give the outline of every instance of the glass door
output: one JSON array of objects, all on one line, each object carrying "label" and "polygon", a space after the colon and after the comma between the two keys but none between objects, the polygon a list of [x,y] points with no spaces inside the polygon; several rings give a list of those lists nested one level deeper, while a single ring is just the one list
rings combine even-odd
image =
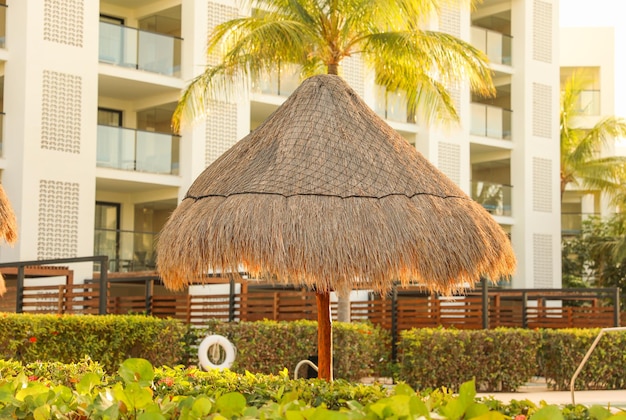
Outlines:
[{"label": "glass door", "polygon": [[120,204],[116,203],[96,202],[95,215],[94,255],[105,255],[109,257],[109,271],[120,272]]}]

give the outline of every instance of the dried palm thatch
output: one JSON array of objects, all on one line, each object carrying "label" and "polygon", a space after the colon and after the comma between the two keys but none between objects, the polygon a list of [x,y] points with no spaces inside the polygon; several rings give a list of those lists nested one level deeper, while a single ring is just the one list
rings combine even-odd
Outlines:
[{"label": "dried palm thatch", "polygon": [[[17,239],[17,227],[15,215],[11,207],[8,199],[1,184],[0,185],[0,239],[10,244],[14,243]],[[0,297],[6,292],[5,280],[0,272]]]},{"label": "dried palm thatch", "polygon": [[164,283],[174,290],[199,282],[209,270],[239,272],[242,268],[254,277],[267,278],[274,282],[305,285],[322,292],[334,291],[344,295],[357,284],[385,294],[395,281],[420,284],[432,291],[449,293],[463,284],[473,285],[482,275],[494,280],[513,274],[516,262],[508,237],[485,209],[470,198],[372,111],[339,76],[324,75],[309,78],[259,127],[237,143],[212,164],[196,180],[159,235],[157,266]]}]

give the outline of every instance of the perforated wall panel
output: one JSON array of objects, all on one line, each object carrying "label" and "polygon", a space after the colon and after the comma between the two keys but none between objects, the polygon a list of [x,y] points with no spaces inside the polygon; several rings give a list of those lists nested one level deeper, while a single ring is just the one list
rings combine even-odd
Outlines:
[{"label": "perforated wall panel", "polygon": [[84,0],[44,0],[44,15],[43,34],[44,40],[68,45],[78,47],[83,47],[83,38],[84,4]]},{"label": "perforated wall panel", "polygon": [[551,96],[552,88],[548,85],[537,83],[533,83],[533,121],[533,135],[538,137],[551,138],[552,132],[552,105]]},{"label": "perforated wall panel", "polygon": [[340,68],[341,75],[357,93],[360,97],[364,97],[364,66],[362,61],[359,56],[351,56],[342,60]]},{"label": "perforated wall panel", "polygon": [[220,102],[213,102],[208,106],[208,111],[206,125],[206,141],[205,158],[207,167],[216,159],[233,145],[237,140],[237,110],[235,104]]},{"label": "perforated wall panel", "polygon": [[82,81],[81,77],[69,74],[45,70],[43,74],[43,86],[41,124],[41,148],[70,153],[80,153],[80,140],[82,112],[81,102],[82,98]]},{"label": "perforated wall panel", "polygon": [[461,111],[461,93],[460,88],[456,87],[448,87],[447,90],[454,104],[455,109],[458,115]]},{"label": "perforated wall panel", "polygon": [[552,212],[552,176],[551,161],[548,159],[534,157],[533,160],[533,210],[539,212]]},{"label": "perforated wall panel", "polygon": [[440,142],[438,145],[438,152],[439,156],[438,161],[438,168],[454,182],[458,185],[460,182],[460,146],[457,144]]},{"label": "perforated wall panel", "polygon": [[533,234],[533,268],[534,288],[552,288],[552,271],[553,263],[552,240],[552,235],[546,234]]},{"label": "perforated wall panel", "polygon": [[70,258],[77,256],[79,201],[80,192],[78,183],[56,181],[50,180],[40,180],[39,193],[37,259]]},{"label": "perforated wall panel", "polygon": [[[208,28],[208,35],[213,31],[214,27],[221,23],[226,21],[231,20],[239,16],[237,9],[233,7],[215,3],[209,1],[208,6],[208,16],[207,20]],[[216,55],[212,55],[207,58],[208,64],[213,65],[217,64],[219,61],[219,57]]]},{"label": "perforated wall panel", "polygon": [[461,33],[461,25],[460,12],[459,8],[452,4],[443,4],[441,7],[441,11],[439,17],[439,31],[458,37],[460,37]]},{"label": "perforated wall panel", "polygon": [[552,34],[553,30],[552,25],[552,4],[541,0],[535,0],[533,4],[533,59],[548,63],[552,63]]}]

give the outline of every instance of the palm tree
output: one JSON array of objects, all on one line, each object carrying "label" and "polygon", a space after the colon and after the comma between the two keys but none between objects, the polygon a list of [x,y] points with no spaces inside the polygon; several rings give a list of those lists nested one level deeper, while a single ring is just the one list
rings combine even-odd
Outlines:
[{"label": "palm tree", "polygon": [[[408,115],[421,115],[424,121],[443,120],[454,121],[459,118],[447,88],[467,81],[472,91],[485,97],[495,93],[486,56],[473,46],[451,35],[421,28],[444,3],[460,3],[471,6],[471,0],[250,0],[251,16],[232,19],[217,26],[209,37],[207,51],[209,59],[217,59],[215,65],[208,66],[203,73],[193,79],[181,96],[173,117],[173,128],[179,131],[181,121],[189,121],[205,114],[207,102],[265,74],[277,71],[281,62],[301,65],[301,78],[323,73],[340,75],[340,62],[347,57],[359,55],[374,72],[376,83],[390,92],[400,91],[406,94]],[[350,321],[349,299],[340,298],[338,319],[342,321]]]},{"label": "palm tree", "polygon": [[626,120],[613,116],[604,117],[591,128],[584,128],[577,125],[577,119],[585,115],[585,110],[581,108],[581,95],[588,84],[589,80],[582,71],[576,71],[567,79],[561,94],[560,119],[560,181],[561,201],[568,185],[574,185],[592,190],[608,193],[614,200],[619,197],[626,174],[626,157],[620,156],[599,157],[598,153],[604,145],[616,138],[626,136]]},{"label": "palm tree", "polygon": [[173,128],[179,131],[181,121],[190,121],[205,114],[207,101],[261,75],[276,71],[282,62],[302,65],[302,79],[318,73],[340,74],[339,65],[344,58],[359,55],[375,73],[375,81],[390,92],[401,91],[406,94],[408,112],[413,114],[417,111],[428,122],[438,119],[455,120],[459,118],[447,89],[462,82],[468,82],[473,92],[489,97],[495,92],[485,54],[450,34],[420,29],[444,3],[462,3],[469,6],[474,0],[248,0],[252,16],[236,18],[218,25],[208,39],[207,56],[218,60],[190,82],[182,95],[173,117]]}]

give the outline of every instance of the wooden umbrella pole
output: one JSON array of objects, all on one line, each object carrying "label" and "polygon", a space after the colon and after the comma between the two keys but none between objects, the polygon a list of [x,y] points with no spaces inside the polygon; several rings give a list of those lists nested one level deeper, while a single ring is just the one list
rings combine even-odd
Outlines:
[{"label": "wooden umbrella pole", "polygon": [[331,372],[332,360],[332,352],[330,308],[330,292],[316,292],[316,298],[318,317],[318,378],[324,379],[328,381],[332,380]]}]

